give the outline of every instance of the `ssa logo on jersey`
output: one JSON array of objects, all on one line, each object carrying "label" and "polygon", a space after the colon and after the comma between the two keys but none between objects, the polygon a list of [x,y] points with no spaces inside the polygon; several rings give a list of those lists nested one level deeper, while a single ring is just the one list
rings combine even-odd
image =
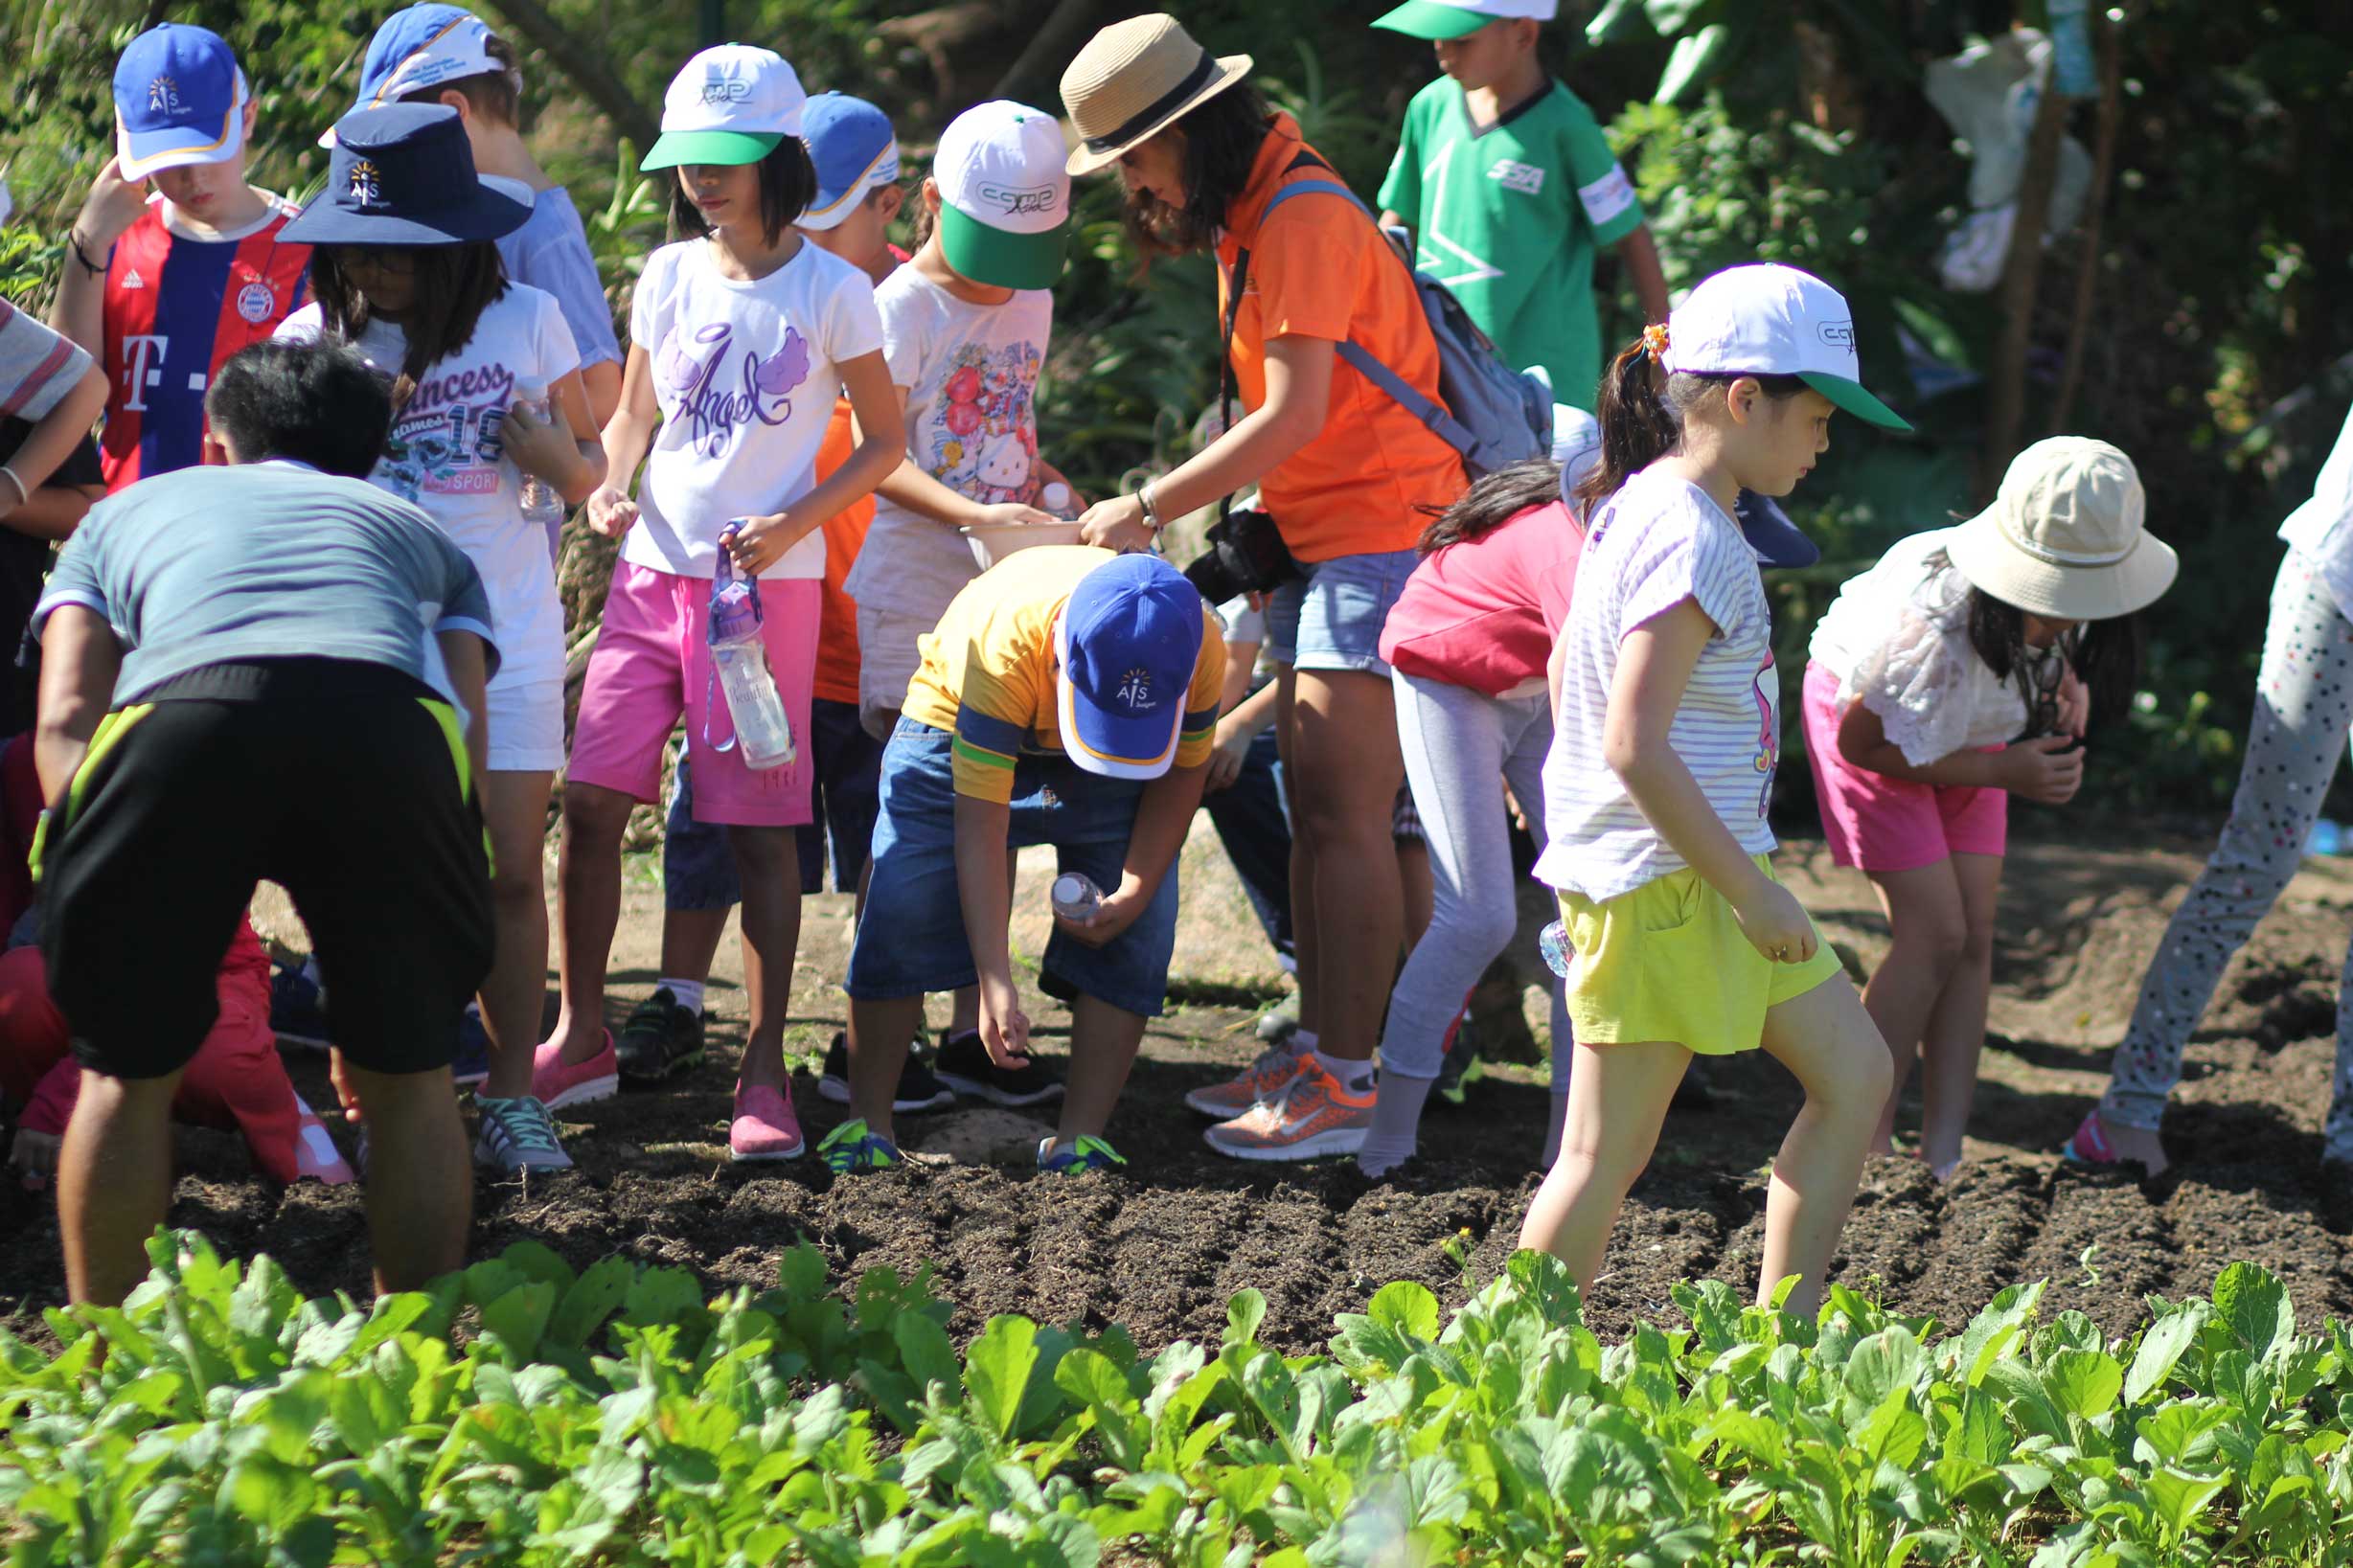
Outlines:
[{"label": "ssa logo on jersey", "polygon": [[169,76],[157,76],[149,83],[148,104],[148,112],[173,114],[182,113],[183,105],[178,94],[175,79]]},{"label": "ssa logo on jersey", "polygon": [[1530,195],[1541,194],[1547,171],[1540,167],[1505,158],[1497,161],[1489,171],[1488,177],[1509,191]]}]

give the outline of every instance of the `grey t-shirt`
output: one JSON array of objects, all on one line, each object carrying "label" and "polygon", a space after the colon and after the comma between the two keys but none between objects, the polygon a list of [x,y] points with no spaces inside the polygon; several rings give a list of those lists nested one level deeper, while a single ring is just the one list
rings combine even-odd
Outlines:
[{"label": "grey t-shirt", "polygon": [[385,664],[431,685],[439,667],[427,654],[428,634],[462,629],[491,640],[490,604],[474,566],[423,511],[363,480],[334,477],[295,462],[273,461],[247,466],[189,468],[148,478],[95,506],[60,554],[34,617],[36,629],[59,604],[80,604],[104,616],[126,650],[113,698],[119,707],[193,670],[236,661],[306,656]]}]

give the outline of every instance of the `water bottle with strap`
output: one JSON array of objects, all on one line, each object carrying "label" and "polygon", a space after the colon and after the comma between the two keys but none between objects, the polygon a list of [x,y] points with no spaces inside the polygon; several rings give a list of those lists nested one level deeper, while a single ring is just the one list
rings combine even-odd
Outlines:
[{"label": "water bottle with strap", "polygon": [[[737,573],[727,548],[744,520],[737,519],[721,534],[709,603],[707,632],[712,667],[706,696],[704,740],[720,754],[740,748],[743,763],[755,771],[789,766],[797,759],[796,743],[765,652],[762,630],[765,617],[756,580]],[[723,742],[713,737],[713,722],[722,710],[716,695],[722,693],[731,732]]]}]

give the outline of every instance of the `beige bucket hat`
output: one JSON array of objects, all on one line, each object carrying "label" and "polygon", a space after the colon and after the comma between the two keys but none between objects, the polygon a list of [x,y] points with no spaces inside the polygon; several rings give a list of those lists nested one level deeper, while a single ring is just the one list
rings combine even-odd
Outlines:
[{"label": "beige bucket hat", "polygon": [[1248,54],[1216,57],[1199,46],[1172,15],[1154,12],[1114,23],[1097,32],[1062,74],[1059,90],[1081,144],[1068,156],[1067,170],[1074,176],[1098,171],[1195,107],[1244,79],[1254,63]]},{"label": "beige bucket hat", "polygon": [[2077,622],[2127,615],[2153,603],[2172,585],[2180,566],[2177,553],[2145,531],[2146,494],[2129,457],[2112,444],[2082,437],[2057,437],[2036,443],[2012,459],[1992,506],[1955,530],[1946,551],[1953,566],[1974,587],[2030,613]]}]

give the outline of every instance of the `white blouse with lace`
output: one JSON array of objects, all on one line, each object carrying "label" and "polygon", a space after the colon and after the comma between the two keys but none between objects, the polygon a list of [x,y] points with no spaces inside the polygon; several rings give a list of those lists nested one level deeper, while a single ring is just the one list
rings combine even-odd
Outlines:
[{"label": "white blouse with lace", "polygon": [[1882,719],[1885,735],[1911,766],[1925,766],[1961,750],[1995,746],[2019,738],[2029,724],[2028,701],[2021,688],[2023,673],[1999,679],[1974,648],[1967,634],[1968,581],[1948,564],[1930,565],[1953,534],[1947,528],[1899,540],[1872,569],[1847,581],[1814,631],[1809,657],[1839,677],[1839,707],[1859,700]]}]

